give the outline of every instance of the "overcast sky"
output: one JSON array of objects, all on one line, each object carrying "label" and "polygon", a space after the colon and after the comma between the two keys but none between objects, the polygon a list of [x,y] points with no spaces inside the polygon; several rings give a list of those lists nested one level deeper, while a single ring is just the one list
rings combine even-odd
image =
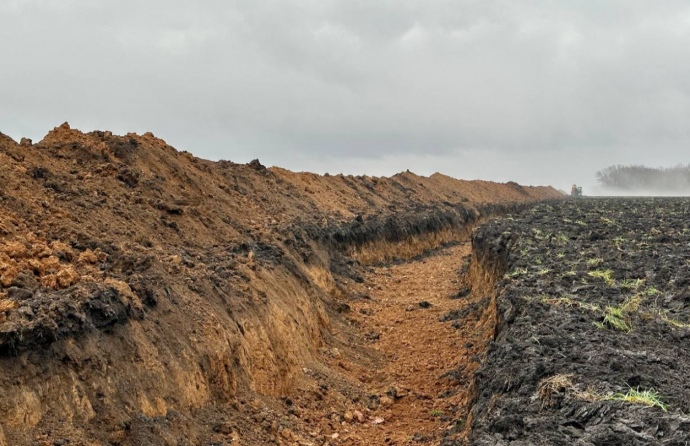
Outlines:
[{"label": "overcast sky", "polygon": [[119,134],[151,131],[177,148],[205,158],[245,162],[258,157],[264,164],[319,172],[388,175],[407,169],[426,175],[437,171],[461,178],[553,185],[567,190],[574,181],[592,190],[595,172],[611,164],[673,165],[690,163],[690,8],[689,1],[607,0],[498,1],[488,0],[137,0],[1,0],[0,5],[0,130],[18,140],[24,135],[39,141],[47,131],[65,121],[82,131],[109,130]]}]

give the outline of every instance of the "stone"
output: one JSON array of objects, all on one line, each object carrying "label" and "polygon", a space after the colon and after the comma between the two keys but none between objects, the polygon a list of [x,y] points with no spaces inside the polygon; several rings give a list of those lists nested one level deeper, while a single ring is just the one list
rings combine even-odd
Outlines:
[{"label": "stone", "polygon": [[380,398],[380,403],[382,407],[386,408],[391,407],[394,403],[394,399],[388,396],[384,396]]}]

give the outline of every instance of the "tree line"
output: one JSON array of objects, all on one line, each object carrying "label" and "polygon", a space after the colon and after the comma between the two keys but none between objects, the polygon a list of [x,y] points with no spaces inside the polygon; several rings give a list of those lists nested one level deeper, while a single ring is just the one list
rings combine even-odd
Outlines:
[{"label": "tree line", "polygon": [[652,168],[641,165],[614,165],[601,170],[596,173],[596,179],[600,185],[610,189],[615,189],[625,191],[652,191],[663,192],[690,191],[690,164],[686,165],[681,164],[677,166],[668,168],[661,167],[657,168]]}]

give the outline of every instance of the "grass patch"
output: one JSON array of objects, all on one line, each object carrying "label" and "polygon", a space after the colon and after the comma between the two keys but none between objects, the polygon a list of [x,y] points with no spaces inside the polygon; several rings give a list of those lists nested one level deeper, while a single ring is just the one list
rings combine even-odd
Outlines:
[{"label": "grass patch", "polygon": [[625,332],[630,332],[632,328],[622,308],[618,307],[606,307],[604,311],[604,316],[603,320],[600,324],[606,327],[610,327],[617,330]]},{"label": "grass patch", "polygon": [[509,277],[516,277],[527,274],[528,272],[527,268],[516,268],[516,269],[508,274]]},{"label": "grass patch", "polygon": [[656,296],[662,294],[661,291],[654,287],[649,287],[643,292],[648,296]]},{"label": "grass patch", "polygon": [[560,233],[554,237],[555,241],[559,244],[563,245],[567,245],[570,241],[569,237],[567,235]]},{"label": "grass patch", "polygon": [[635,296],[628,297],[621,306],[621,310],[625,313],[634,313],[638,311],[640,306],[643,301],[643,297],[640,295],[633,295]]},{"label": "grass patch", "polygon": [[631,290],[636,290],[640,288],[640,287],[644,285],[645,281],[644,279],[638,279],[626,279],[620,282],[619,281],[619,286],[624,289]]},{"label": "grass patch", "polygon": [[593,258],[586,261],[587,266],[592,267],[598,266],[600,264],[604,262],[604,259],[602,258]]},{"label": "grass patch", "polygon": [[638,312],[639,308],[643,301],[643,296],[639,294],[627,298],[620,306],[608,306],[604,309],[602,322],[593,322],[600,329],[610,328],[627,333],[628,332],[632,331],[632,325],[630,319],[629,314]]},{"label": "grass patch", "polygon": [[616,401],[622,401],[634,404],[644,405],[648,407],[659,407],[665,412],[667,412],[669,406],[663,402],[659,393],[653,389],[643,390],[630,388],[627,393],[615,393],[605,399]]},{"label": "grass patch", "polygon": [[430,411],[429,414],[432,417],[440,417],[444,415],[444,413],[442,410],[438,409],[434,409]]},{"label": "grass patch", "polygon": [[595,278],[599,278],[604,280],[607,285],[612,286],[615,284],[615,279],[613,279],[613,271],[609,269],[604,270],[597,270],[589,272],[588,275]]},{"label": "grass patch", "polygon": [[658,318],[669,325],[675,328],[690,328],[690,324],[680,321],[672,317],[668,317],[668,310],[664,311],[662,310],[658,310]]},{"label": "grass patch", "polygon": [[615,246],[617,250],[622,251],[623,251],[623,248],[621,248],[629,242],[624,238],[622,237],[617,237],[613,239],[614,246]]}]

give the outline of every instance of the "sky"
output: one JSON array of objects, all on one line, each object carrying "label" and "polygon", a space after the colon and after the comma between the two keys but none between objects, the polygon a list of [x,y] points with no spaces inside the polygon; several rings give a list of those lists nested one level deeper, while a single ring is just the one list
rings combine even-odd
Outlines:
[{"label": "sky", "polygon": [[65,121],[82,131],[110,130],[118,134],[151,132],[177,148],[207,159],[245,162],[258,157],[263,164],[321,173],[389,175],[408,169],[424,176],[438,171],[459,178],[546,184],[568,191],[574,182],[595,193],[595,172],[613,164],[643,164],[656,167],[690,163],[690,1],[590,0],[206,0],[193,2],[178,0],[1,0],[0,5],[0,131],[17,140],[26,136],[38,142],[49,130]]}]

